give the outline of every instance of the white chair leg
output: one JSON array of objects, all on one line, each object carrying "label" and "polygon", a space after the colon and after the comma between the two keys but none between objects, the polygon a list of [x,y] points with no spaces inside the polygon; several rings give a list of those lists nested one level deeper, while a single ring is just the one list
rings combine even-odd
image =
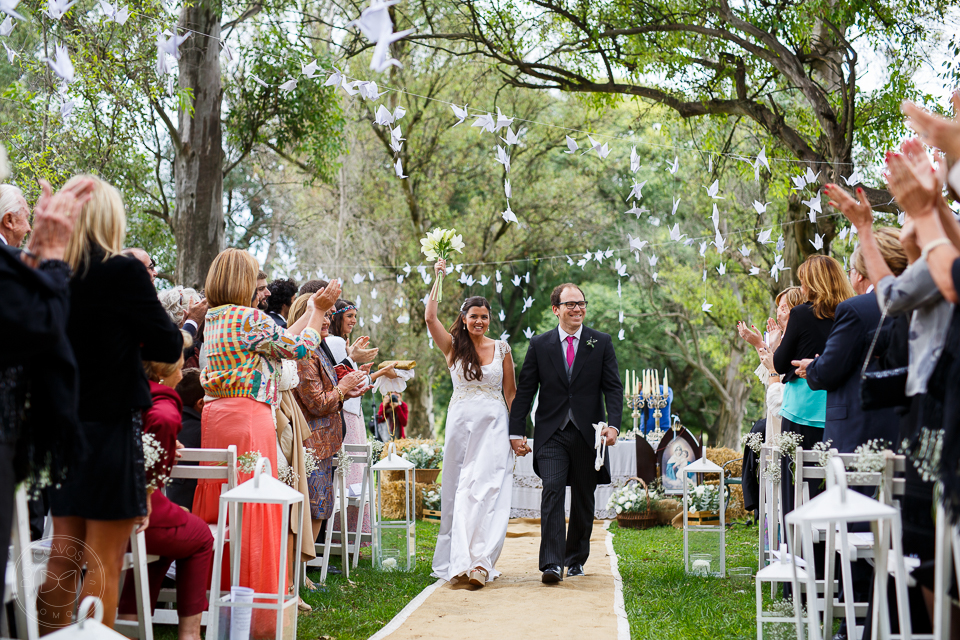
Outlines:
[{"label": "white chair leg", "polygon": [[344,577],[349,579],[350,562],[349,553],[349,535],[347,511],[346,480],[344,476],[338,473],[337,479],[338,496],[334,496],[338,502],[341,537],[341,557]]},{"label": "white chair leg", "polygon": [[14,553],[12,560],[17,563],[16,576],[17,580],[16,591],[17,606],[15,606],[17,631],[19,640],[39,640],[39,634],[36,604],[37,587],[34,582],[35,575],[29,527],[29,512],[25,487],[22,483],[15,493],[15,518],[12,538]]},{"label": "white chair leg", "polygon": [[945,511],[938,501],[936,515],[934,597],[934,631],[933,636],[934,640],[948,640],[950,625],[950,607],[946,605],[949,600],[948,592],[951,574],[951,528],[947,520]]},{"label": "white chair leg", "polygon": [[153,640],[153,631],[151,617],[151,609],[149,581],[146,558],[145,537],[143,532],[131,534],[131,549],[132,553],[134,581],[136,596],[138,619],[139,639],[144,640]]},{"label": "white chair leg", "polygon": [[367,476],[364,474],[361,485],[360,499],[356,521],[355,545],[353,563],[354,568],[358,567],[360,552],[362,544],[363,526],[364,515],[367,508]]}]

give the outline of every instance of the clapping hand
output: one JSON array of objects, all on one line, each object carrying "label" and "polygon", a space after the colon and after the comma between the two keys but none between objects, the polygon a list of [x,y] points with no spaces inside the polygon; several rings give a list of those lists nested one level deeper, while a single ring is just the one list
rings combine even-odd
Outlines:
[{"label": "clapping hand", "polygon": [[740,337],[753,346],[758,350],[764,347],[763,337],[762,336],[755,326],[749,329],[744,321],[738,321],[737,328]]},{"label": "clapping hand", "polygon": [[39,260],[62,260],[77,217],[83,206],[91,196],[95,185],[94,180],[82,179],[54,194],[50,185],[45,179],[40,181],[42,193],[36,204],[34,211],[34,223],[28,247],[28,251],[36,255]]},{"label": "clapping hand", "polygon": [[322,314],[326,314],[330,310],[334,308],[336,301],[340,296],[342,290],[338,280],[331,280],[326,287],[320,290],[311,296],[310,301],[313,307]]},{"label": "clapping hand", "polygon": [[934,214],[941,195],[942,186],[945,176],[945,162],[942,155],[938,153],[939,171],[932,165],[922,145],[916,138],[905,141],[901,147],[901,153],[888,153],[886,160],[888,170],[886,176],[889,187],[897,201],[913,218],[924,217]]},{"label": "clapping hand", "polygon": [[839,209],[848,220],[856,227],[858,231],[863,230],[868,232],[872,230],[873,218],[872,208],[866,196],[866,192],[859,186],[856,190],[859,201],[853,199],[844,189],[833,183],[824,186],[824,191],[830,199],[829,204],[835,208]]},{"label": "clapping hand", "polygon": [[909,101],[905,101],[901,108],[903,113],[908,117],[906,124],[913,129],[924,143],[937,148],[944,152],[951,161],[955,161],[960,158],[960,92],[954,92],[952,99],[954,107],[954,118],[950,119],[939,116]]},{"label": "clapping hand", "polygon": [[378,348],[366,348],[370,340],[369,336],[361,336],[351,345],[347,344],[347,355],[355,362],[359,364],[364,364],[372,362],[376,357],[378,353]]}]

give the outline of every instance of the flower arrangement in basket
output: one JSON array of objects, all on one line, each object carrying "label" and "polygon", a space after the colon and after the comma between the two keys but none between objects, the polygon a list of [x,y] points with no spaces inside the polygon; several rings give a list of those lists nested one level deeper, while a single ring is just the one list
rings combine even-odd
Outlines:
[{"label": "flower arrangement in basket", "polygon": [[[719,485],[703,484],[691,488],[689,495],[689,510],[688,517],[692,524],[719,524],[720,496]],[[725,485],[724,490],[725,496],[725,507],[729,510],[733,505],[730,498],[730,487]]]},{"label": "flower arrangement in basket", "polygon": [[414,464],[416,468],[417,482],[429,484],[435,483],[440,471],[440,467],[443,457],[443,448],[434,441],[426,441],[419,444],[405,448],[401,450],[401,457]]},{"label": "flower arrangement in basket", "polygon": [[640,477],[632,477],[621,487],[615,490],[608,501],[607,508],[617,511],[617,521],[619,526],[626,528],[646,529],[656,525],[657,521],[657,507],[663,496],[655,489],[651,492],[647,484]]}]

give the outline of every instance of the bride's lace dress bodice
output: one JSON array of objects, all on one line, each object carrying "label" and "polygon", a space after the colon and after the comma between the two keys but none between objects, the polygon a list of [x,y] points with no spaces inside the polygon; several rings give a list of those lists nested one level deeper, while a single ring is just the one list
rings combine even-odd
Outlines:
[{"label": "bride's lace dress bodice", "polygon": [[482,380],[467,380],[464,375],[462,364],[459,362],[450,369],[454,391],[451,398],[451,403],[481,399],[493,400],[505,405],[503,394],[503,361],[506,355],[512,351],[510,347],[505,341],[496,341],[494,361],[481,367],[483,374]]}]

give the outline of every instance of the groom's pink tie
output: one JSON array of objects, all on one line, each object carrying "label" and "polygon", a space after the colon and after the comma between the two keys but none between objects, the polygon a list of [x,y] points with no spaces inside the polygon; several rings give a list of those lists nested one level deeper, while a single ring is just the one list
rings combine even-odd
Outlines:
[{"label": "groom's pink tie", "polygon": [[574,343],[575,336],[568,336],[566,339],[568,344],[566,354],[566,358],[568,367],[572,367],[575,358]]}]

